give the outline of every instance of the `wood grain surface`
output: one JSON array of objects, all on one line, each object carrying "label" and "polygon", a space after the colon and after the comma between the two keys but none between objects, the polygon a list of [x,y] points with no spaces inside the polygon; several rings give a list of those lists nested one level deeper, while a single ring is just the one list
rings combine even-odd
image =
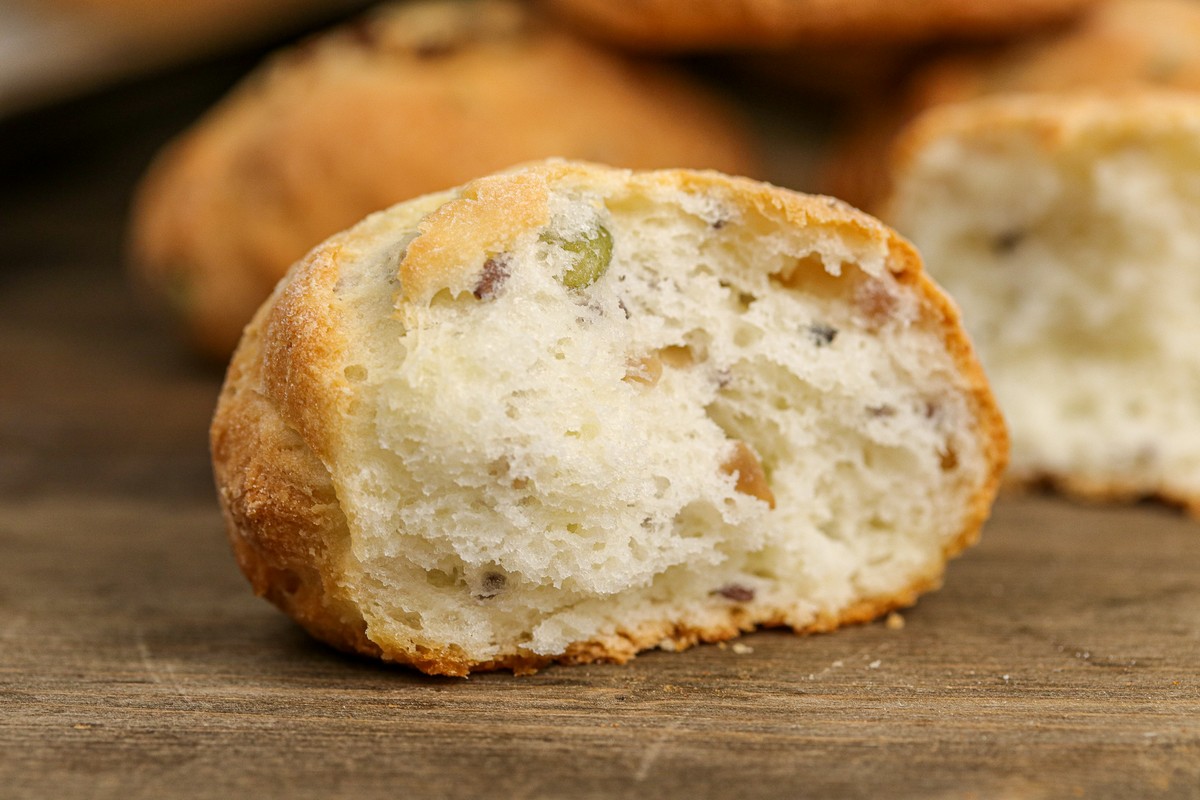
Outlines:
[{"label": "wood grain surface", "polygon": [[8,184],[0,222],[0,798],[348,797],[581,798],[825,797],[918,798],[1200,797],[1200,525],[1163,506],[1087,508],[1049,497],[1004,498],[978,547],[951,565],[945,587],[903,615],[903,628],[878,623],[813,638],[763,631],[732,645],[645,654],[627,666],[556,667],[520,680],[506,674],[442,680],[343,656],[317,644],[249,591],[229,552],[211,487],[205,433],[221,375],[184,358],[157,322],[139,310],[119,268],[124,202],[149,146],[141,140]]}]

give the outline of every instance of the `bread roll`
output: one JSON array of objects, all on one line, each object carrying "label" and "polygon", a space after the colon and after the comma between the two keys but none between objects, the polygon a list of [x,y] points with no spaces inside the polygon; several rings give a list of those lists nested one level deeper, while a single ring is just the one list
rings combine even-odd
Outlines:
[{"label": "bread roll", "polygon": [[913,247],[876,221],[840,203],[711,172],[637,172],[550,160],[396,206],[325,242],[297,265],[250,324],[230,368],[211,432],[216,478],[236,555],[255,588],[329,643],[443,675],[503,667],[525,673],[550,662],[625,661],[643,649],[726,639],[762,624],[822,632],[908,605],[940,581],[946,559],[974,541],[992,500],[1006,450],[1004,427],[951,304],[925,276]]},{"label": "bread roll", "polygon": [[901,144],[894,195],[887,218],[919,245],[932,273],[959,302],[1013,433],[1011,480],[1021,485],[1045,479],[1084,497],[1123,499],[1159,494],[1200,511],[1200,367],[1194,346],[1200,327],[1200,96],[1134,92],[1115,95],[1013,96],[974,101],[934,111],[920,120]]}]

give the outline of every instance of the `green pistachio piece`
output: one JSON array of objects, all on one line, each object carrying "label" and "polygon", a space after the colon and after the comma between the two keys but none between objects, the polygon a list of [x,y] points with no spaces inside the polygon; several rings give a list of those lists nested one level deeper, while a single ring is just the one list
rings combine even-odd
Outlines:
[{"label": "green pistachio piece", "polygon": [[566,239],[551,233],[546,233],[541,236],[542,241],[555,245],[572,254],[574,263],[561,275],[560,280],[567,287],[573,289],[582,289],[594,283],[607,271],[612,259],[613,239],[608,229],[602,225],[598,225],[595,229],[578,238]]}]

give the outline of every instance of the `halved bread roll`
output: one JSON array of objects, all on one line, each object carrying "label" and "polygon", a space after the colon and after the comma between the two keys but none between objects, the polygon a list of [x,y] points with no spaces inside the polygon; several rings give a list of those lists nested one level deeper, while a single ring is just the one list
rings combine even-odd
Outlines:
[{"label": "halved bread roll", "polygon": [[1003,424],[952,305],[923,273],[914,248],[878,222],[842,204],[712,172],[636,172],[550,160],[392,207],[324,243],[293,269],[249,327],[231,366],[211,431],[216,477],[235,552],[255,587],[328,643],[447,675],[504,667],[525,673],[550,662],[625,661],[642,649],[725,639],[764,624],[821,632],[907,605],[940,581],[946,559],[973,541],[990,507],[1007,449]]}]

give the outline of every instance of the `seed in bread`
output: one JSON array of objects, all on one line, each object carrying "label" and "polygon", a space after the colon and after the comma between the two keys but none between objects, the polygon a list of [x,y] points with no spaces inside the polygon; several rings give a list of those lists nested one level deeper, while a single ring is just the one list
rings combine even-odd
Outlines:
[{"label": "seed in bread", "polygon": [[249,326],[231,366],[211,431],[216,477],[235,552],[252,584],[322,640],[442,675],[497,668],[528,671],[550,662],[626,661],[641,649],[726,639],[763,624],[814,632],[873,618],[938,585],[946,559],[973,541],[990,507],[1006,447],[1003,425],[950,302],[924,275],[914,249],[880,223],[842,204],[712,172],[636,172],[550,160],[393,207],[326,241],[293,270]]},{"label": "seed in bread", "polygon": [[1134,92],[1115,95],[1010,96],[979,100],[935,110],[919,120],[901,144],[889,219],[919,246],[933,275],[960,303],[1014,437],[1011,479],[1018,484],[1045,479],[1086,497],[1121,499],[1155,494],[1200,510],[1200,365],[1193,345],[1200,333],[1200,98],[1191,94]]},{"label": "seed in bread", "polygon": [[695,167],[752,175],[758,171],[752,137],[730,109],[691,82],[659,65],[642,64],[604,51],[547,24],[515,1],[482,0],[384,5],[359,20],[278,54],[158,157],[139,191],[132,222],[132,258],[136,274],[160,305],[170,308],[196,350],[226,361],[246,323],[290,265],[321,240],[381,208],[529,160],[555,156],[590,159],[632,168]]}]

